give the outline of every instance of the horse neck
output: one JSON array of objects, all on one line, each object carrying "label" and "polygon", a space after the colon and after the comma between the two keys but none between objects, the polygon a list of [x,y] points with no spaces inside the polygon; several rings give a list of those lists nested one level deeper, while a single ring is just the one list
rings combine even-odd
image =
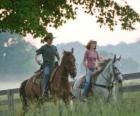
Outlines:
[{"label": "horse neck", "polygon": [[68,77],[68,73],[63,62],[63,60],[60,65],[60,72],[62,76],[63,77]]},{"label": "horse neck", "polygon": [[106,66],[105,69],[101,71],[101,72],[98,76],[96,82],[97,83],[102,83],[107,84],[109,82],[106,80],[110,80],[110,79],[106,77],[108,77],[107,74],[108,74],[107,71]]}]

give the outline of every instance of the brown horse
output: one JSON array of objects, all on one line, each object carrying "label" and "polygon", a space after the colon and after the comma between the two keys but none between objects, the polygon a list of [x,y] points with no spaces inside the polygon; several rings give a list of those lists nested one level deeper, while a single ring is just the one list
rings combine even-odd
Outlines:
[{"label": "brown horse", "polygon": [[52,79],[50,83],[50,89],[51,95],[52,95],[54,99],[59,98],[57,99],[62,98],[65,103],[69,103],[69,101],[71,94],[71,87],[68,79],[69,73],[73,79],[76,75],[75,59],[73,55],[73,49],[72,52],[68,52],[64,51],[64,55],[62,59],[62,61],[60,65],[56,70],[55,74],[52,77]]},{"label": "brown horse", "polygon": [[[61,98],[63,99],[65,103],[67,103],[69,102],[70,94],[71,96],[70,85],[68,79],[69,73],[73,79],[76,75],[75,56],[74,58],[73,51],[74,53],[73,48],[71,52],[64,51],[62,60],[60,66],[58,66],[55,70],[55,71],[51,77],[49,88],[51,96],[56,99],[57,98]],[[32,76],[30,79],[23,81],[20,88],[20,94],[23,105],[23,110],[26,111],[27,109],[27,102],[35,103],[34,102],[34,101],[38,101],[39,99],[42,95],[42,85],[40,80],[38,83],[35,80],[35,76],[42,77],[42,73]]]}]

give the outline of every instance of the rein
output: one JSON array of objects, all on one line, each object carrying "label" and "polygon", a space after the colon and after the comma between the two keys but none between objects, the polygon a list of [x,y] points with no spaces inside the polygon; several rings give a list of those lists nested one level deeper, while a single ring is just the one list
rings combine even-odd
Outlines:
[{"label": "rein", "polygon": [[[113,88],[114,87],[114,83],[115,79],[114,79],[109,86],[100,84],[93,83],[94,86],[96,86],[104,88],[109,90]],[[105,77],[103,73],[101,73],[101,74],[107,83],[108,82],[110,81]]]},{"label": "rein", "polygon": [[[95,86],[103,88],[108,90],[109,94],[108,93],[107,101],[109,101],[110,96],[111,98],[112,92],[113,91],[111,91],[114,86],[114,83],[115,79],[114,79],[109,86],[100,84],[93,83],[94,85]],[[107,82],[109,82],[108,78],[107,80],[106,77],[102,74],[101,74],[106,81]]]}]

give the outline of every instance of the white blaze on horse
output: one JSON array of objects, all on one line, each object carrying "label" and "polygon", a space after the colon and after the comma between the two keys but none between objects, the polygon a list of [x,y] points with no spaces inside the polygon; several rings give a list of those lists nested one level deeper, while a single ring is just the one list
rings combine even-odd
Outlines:
[{"label": "white blaze on horse", "polygon": [[[109,101],[113,99],[113,101],[116,101],[118,98],[119,86],[118,86],[122,81],[122,76],[119,70],[116,66],[116,62],[121,60],[119,59],[122,57],[116,58],[116,55],[113,55],[115,56],[111,59],[107,59],[100,63],[99,62],[100,70],[94,72],[93,74],[93,78],[91,80],[91,87],[90,92],[91,90],[92,95],[97,96],[99,96],[96,98],[103,98],[105,101]],[[81,84],[81,79],[85,77],[80,77],[82,78],[77,78],[73,84],[72,91],[73,94],[76,98],[81,99],[82,95],[81,96],[82,90],[84,88],[82,88],[80,84]]]}]

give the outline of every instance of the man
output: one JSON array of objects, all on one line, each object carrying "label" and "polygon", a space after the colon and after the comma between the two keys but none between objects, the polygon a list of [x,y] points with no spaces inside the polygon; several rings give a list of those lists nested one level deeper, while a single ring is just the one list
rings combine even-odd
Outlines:
[{"label": "man", "polygon": [[[48,33],[43,40],[43,42],[46,42],[46,44],[44,45],[36,51],[35,60],[39,65],[43,65],[41,67],[43,70],[43,78],[42,82],[43,92],[43,96],[47,96],[48,94],[48,87],[50,76],[55,64],[55,56],[58,60],[60,59],[56,46],[52,45],[53,41],[54,38],[52,33]],[[38,56],[41,55],[42,55],[43,60],[43,64],[40,64],[42,63],[38,60]]]}]

